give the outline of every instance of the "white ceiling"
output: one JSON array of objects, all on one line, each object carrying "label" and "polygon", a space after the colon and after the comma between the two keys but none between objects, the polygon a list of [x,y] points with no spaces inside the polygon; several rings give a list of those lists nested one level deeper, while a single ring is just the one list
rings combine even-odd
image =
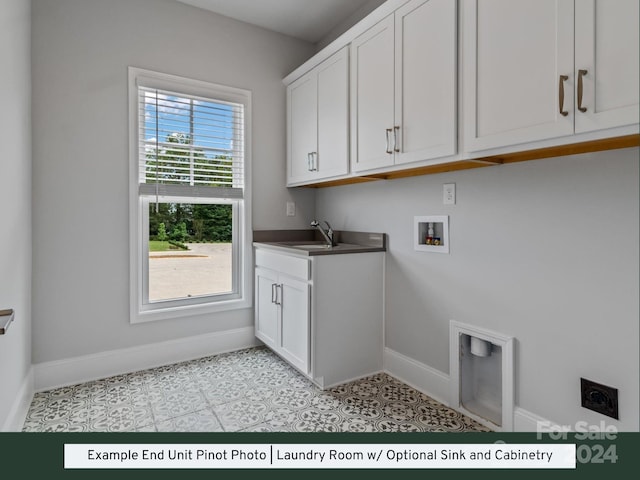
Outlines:
[{"label": "white ceiling", "polygon": [[177,0],[183,3],[209,10],[225,16],[249,23],[313,43],[317,43],[342,22],[367,4],[371,0]]}]

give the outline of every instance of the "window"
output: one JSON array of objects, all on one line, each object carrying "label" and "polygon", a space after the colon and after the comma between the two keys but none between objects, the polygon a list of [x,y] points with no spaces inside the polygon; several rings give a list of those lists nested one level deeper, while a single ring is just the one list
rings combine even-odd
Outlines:
[{"label": "window", "polygon": [[131,300],[131,319],[132,323],[249,307],[251,303],[251,275],[249,159],[250,92],[129,67],[130,134]]}]

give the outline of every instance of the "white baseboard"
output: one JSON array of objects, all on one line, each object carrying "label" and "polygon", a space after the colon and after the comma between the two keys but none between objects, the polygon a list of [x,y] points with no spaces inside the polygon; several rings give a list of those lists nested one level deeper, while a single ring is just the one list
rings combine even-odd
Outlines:
[{"label": "white baseboard", "polygon": [[435,369],[388,348],[384,349],[384,371],[421,392],[448,406],[449,404],[449,376]]},{"label": "white baseboard", "polygon": [[[544,431],[549,431],[550,426],[555,426],[555,423],[519,407],[514,408],[514,413],[513,432],[537,432],[541,424],[547,428]],[[557,428],[559,432],[559,427],[557,427]]]},{"label": "white baseboard", "polygon": [[0,431],[5,432],[17,432],[21,431],[34,395],[34,371],[32,366],[24,379],[7,418]]},{"label": "white baseboard", "polygon": [[[26,417],[34,392],[43,391],[63,386],[71,385],[174,363],[256,346],[261,343],[255,338],[253,326],[238,329],[106,352],[33,365],[24,381],[13,405],[10,413],[2,428],[2,432],[13,431],[20,431]],[[433,368],[390,349],[384,348],[384,371],[421,392],[448,406],[449,384],[449,376]],[[513,427],[515,432],[536,432],[540,424],[549,426],[555,423],[519,407],[515,407]]]},{"label": "white baseboard", "polygon": [[255,346],[261,344],[254,336],[254,326],[236,329],[128,348],[37,364],[33,365],[34,375],[34,390],[38,392],[64,386],[72,385],[125,373],[129,373],[168,364],[180,362]]}]

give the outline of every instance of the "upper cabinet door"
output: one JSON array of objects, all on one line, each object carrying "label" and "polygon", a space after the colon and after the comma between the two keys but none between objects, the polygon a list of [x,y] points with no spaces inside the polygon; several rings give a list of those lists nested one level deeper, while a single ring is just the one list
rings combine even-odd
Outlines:
[{"label": "upper cabinet door", "polygon": [[313,177],[313,164],[314,156],[317,152],[317,132],[318,128],[317,117],[317,77],[314,70],[299,79],[288,87],[287,94],[288,112],[287,116],[288,124],[288,162],[287,183],[292,183],[304,181]]},{"label": "upper cabinet door", "polygon": [[349,167],[349,48],[345,47],[287,87],[287,130],[288,134],[287,171],[287,185],[300,185],[347,174]]},{"label": "upper cabinet door", "polygon": [[312,168],[318,178],[328,178],[347,174],[349,169],[349,51],[347,46],[319,66],[317,73],[317,117],[318,121],[317,146],[317,155],[312,159],[313,163]]},{"label": "upper cabinet door", "polygon": [[577,105],[575,124],[577,133],[638,123],[640,117],[639,100],[639,42],[639,0],[581,0],[576,2],[575,23],[576,34],[575,49],[575,66]]},{"label": "upper cabinet door", "polygon": [[456,126],[457,64],[457,23],[456,2],[449,0],[414,0],[395,11],[395,62],[396,66],[394,144],[395,164],[419,161],[455,154],[457,141]]},{"label": "upper cabinet door", "polygon": [[351,89],[352,147],[351,161],[354,172],[393,165],[394,89],[394,16],[390,15],[353,41],[351,45]]},{"label": "upper cabinet door", "polygon": [[463,69],[464,143],[466,151],[475,151],[574,134],[574,120],[574,21],[573,0],[471,0],[465,4],[463,19],[464,45]]}]

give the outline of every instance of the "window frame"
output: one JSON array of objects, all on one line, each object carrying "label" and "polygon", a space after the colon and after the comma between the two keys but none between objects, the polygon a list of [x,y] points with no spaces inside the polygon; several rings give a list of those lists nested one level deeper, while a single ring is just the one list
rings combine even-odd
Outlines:
[{"label": "window frame", "polygon": [[[218,199],[200,199],[196,202],[194,197],[159,197],[159,203],[192,204],[196,203],[206,205],[232,205],[232,291],[199,296],[149,301],[149,275],[142,275],[142,295],[141,310],[145,312],[177,307],[201,305],[207,303],[237,300],[240,296],[240,288],[239,283],[241,275],[238,274],[240,253],[237,247],[239,240],[240,206],[241,200],[235,199],[225,201]],[[148,247],[149,233],[149,207],[155,203],[155,197],[145,195],[140,198],[141,205],[142,237],[141,248],[142,272],[149,272],[149,251]]]},{"label": "window frame", "polygon": [[[128,67],[129,124],[129,179],[130,253],[130,323],[139,323],[200,315],[247,308],[251,308],[253,297],[251,227],[251,97],[250,91],[133,67]],[[140,130],[139,119],[138,86],[167,90],[188,95],[242,104],[244,108],[244,182],[242,199],[235,198],[165,195],[160,195],[158,200],[162,203],[203,203],[207,204],[228,203],[233,204],[233,252],[232,273],[233,293],[152,302],[148,302],[148,206],[151,200],[150,196],[140,192],[139,141]]]}]

